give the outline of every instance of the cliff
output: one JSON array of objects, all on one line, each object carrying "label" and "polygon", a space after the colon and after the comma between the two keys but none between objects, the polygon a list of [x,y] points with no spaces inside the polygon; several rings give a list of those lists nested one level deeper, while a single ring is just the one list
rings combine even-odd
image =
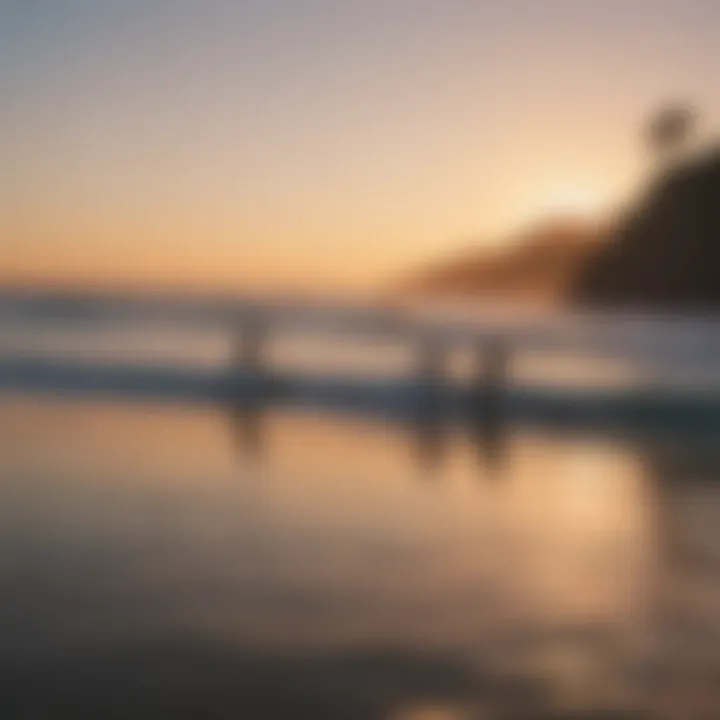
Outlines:
[{"label": "cliff", "polygon": [[663,174],[652,183],[638,205],[620,221],[606,243],[586,259],[570,286],[569,301],[591,306],[673,310],[702,310],[720,307],[720,149],[716,149],[698,158],[688,161]]},{"label": "cliff", "polygon": [[491,251],[475,249],[418,272],[403,284],[403,290],[415,294],[436,297],[488,298],[505,300],[560,301],[568,294],[573,279],[595,250],[596,231],[587,223],[571,218],[555,218],[530,227],[515,237],[508,238],[502,249]]}]

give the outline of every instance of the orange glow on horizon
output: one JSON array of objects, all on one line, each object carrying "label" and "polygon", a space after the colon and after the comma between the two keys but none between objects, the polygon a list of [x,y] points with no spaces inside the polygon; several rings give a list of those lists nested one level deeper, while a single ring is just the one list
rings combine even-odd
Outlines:
[{"label": "orange glow on horizon", "polygon": [[18,206],[6,219],[0,233],[10,240],[0,272],[1,282],[34,284],[204,287],[266,289],[371,289],[390,286],[420,265],[449,256],[469,243],[490,249],[514,240],[518,231],[548,215],[594,217],[606,209],[608,192],[587,182],[557,184],[544,191],[542,173],[525,168],[504,201],[499,200],[487,213],[471,191],[454,194],[436,185],[423,189],[425,202],[416,207],[407,191],[393,203],[368,203],[367,198],[324,190],[324,196],[293,199],[292,205],[278,197],[276,212],[271,207],[246,213],[225,199],[208,206],[201,195],[169,210],[169,197],[155,205],[150,193],[145,199],[146,206],[138,208],[128,197],[88,198],[84,207],[78,198],[54,199],[55,208],[48,211],[42,196]]},{"label": "orange glow on horizon", "polygon": [[562,11],[527,1],[519,13],[507,3],[422,4],[409,13],[402,3],[371,2],[329,12],[322,2],[307,16],[291,3],[281,12],[267,12],[266,3],[219,1],[216,14],[201,3],[186,12],[170,4],[129,0],[78,7],[19,9],[0,28],[0,75],[11,111],[2,121],[3,166],[0,170],[0,236],[4,252],[0,272],[8,282],[207,284],[374,287],[389,282],[431,259],[447,257],[471,241],[481,248],[512,240],[517,227],[552,211],[595,214],[624,193],[640,162],[638,128],[648,111],[681,88],[710,117],[720,114],[712,67],[718,50],[706,1],[700,13],[668,8],[664,21],[649,29],[646,14],[633,4],[564,4]]}]

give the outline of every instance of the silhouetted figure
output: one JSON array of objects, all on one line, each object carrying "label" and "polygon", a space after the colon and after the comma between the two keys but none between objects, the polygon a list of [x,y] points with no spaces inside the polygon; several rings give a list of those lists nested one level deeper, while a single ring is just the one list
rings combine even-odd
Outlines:
[{"label": "silhouetted figure", "polygon": [[263,409],[270,399],[271,381],[266,364],[265,351],[269,327],[267,315],[258,308],[245,314],[236,335],[232,355],[232,368],[236,375],[235,390],[231,405],[231,420],[238,445],[244,455],[257,457],[262,449],[262,419]]},{"label": "silhouetted figure", "polygon": [[264,375],[265,348],[268,332],[268,319],[262,310],[256,309],[247,312],[242,319],[236,335],[232,360],[234,369],[241,371],[245,375],[260,377]]},{"label": "silhouetted figure", "polygon": [[419,350],[417,408],[416,418],[418,459],[423,469],[430,470],[436,469],[442,457],[444,444],[443,429],[445,397],[444,378],[447,362],[447,348],[439,338],[430,336],[423,339]]},{"label": "silhouetted figure", "polygon": [[505,458],[507,432],[507,410],[509,382],[508,378],[511,355],[508,347],[501,339],[483,340],[478,350],[478,365],[475,380],[470,392],[470,424],[482,462],[488,470],[496,471]]}]

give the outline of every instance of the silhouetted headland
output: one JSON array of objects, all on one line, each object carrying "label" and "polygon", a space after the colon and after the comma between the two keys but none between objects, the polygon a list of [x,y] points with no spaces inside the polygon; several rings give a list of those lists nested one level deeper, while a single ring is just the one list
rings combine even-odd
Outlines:
[{"label": "silhouetted headland", "polygon": [[588,258],[575,279],[569,297],[570,301],[592,306],[672,310],[711,310],[720,307],[720,146],[698,157],[684,161],[665,171],[652,183],[639,203],[620,220],[607,242]]},{"label": "silhouetted headland", "polygon": [[657,174],[637,201],[621,214],[613,224],[602,232],[591,224],[562,218],[546,221],[525,232],[520,238],[508,238],[509,249],[493,252],[477,249],[419,273],[401,286],[409,293],[423,296],[480,299],[548,301],[590,308],[605,309],[667,311],[712,311],[720,307],[720,146],[673,164]]},{"label": "silhouetted headland", "polygon": [[597,230],[593,223],[568,216],[548,218],[529,227],[517,236],[508,238],[505,244],[508,249],[489,251],[483,248],[477,248],[416,273],[403,284],[403,289],[412,294],[435,297],[498,298],[504,300],[541,300],[560,301],[566,294],[575,276],[596,248]]}]

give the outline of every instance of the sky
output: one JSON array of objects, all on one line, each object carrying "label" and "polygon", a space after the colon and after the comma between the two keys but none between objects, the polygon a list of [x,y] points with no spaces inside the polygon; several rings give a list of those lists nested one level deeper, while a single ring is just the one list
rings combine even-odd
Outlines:
[{"label": "sky", "polygon": [[391,281],[415,266],[474,244],[491,246],[540,213],[568,206],[585,212],[615,203],[633,183],[645,162],[637,131],[649,112],[666,101],[689,101],[701,109],[711,125],[719,119],[720,5],[716,0],[61,0],[0,0],[0,279],[4,282],[143,285],[164,284],[235,288],[371,288]]}]

